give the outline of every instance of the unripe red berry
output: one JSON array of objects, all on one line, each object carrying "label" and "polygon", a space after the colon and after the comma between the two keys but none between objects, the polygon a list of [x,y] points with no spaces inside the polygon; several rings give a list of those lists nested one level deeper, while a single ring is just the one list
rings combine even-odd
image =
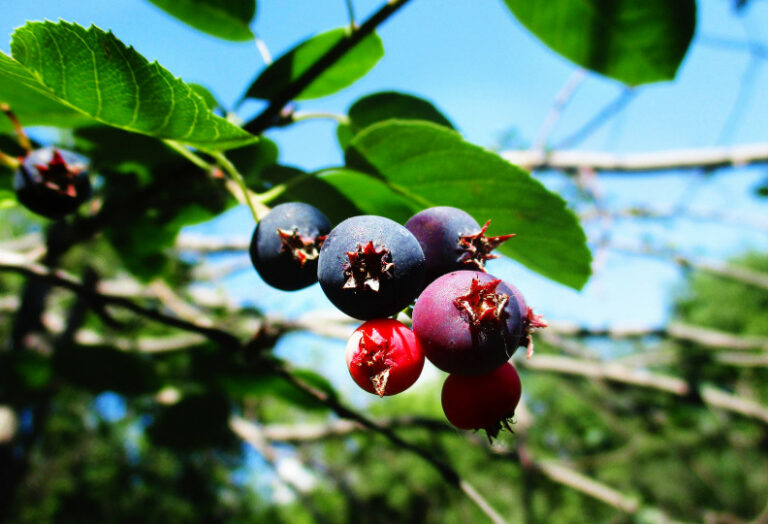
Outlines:
[{"label": "unripe red berry", "polygon": [[346,347],[346,360],[349,371],[355,382],[364,390],[380,396],[397,394],[410,387],[419,377],[423,368],[425,357],[420,345],[414,334],[407,326],[393,319],[386,318],[371,320],[360,326],[351,336]]},{"label": "unripe red berry", "polygon": [[442,407],[449,422],[460,429],[484,429],[490,438],[495,437],[503,425],[509,429],[508,420],[513,417],[521,396],[521,384],[519,376],[512,364],[507,363],[486,374],[473,376],[450,374],[442,387]]}]

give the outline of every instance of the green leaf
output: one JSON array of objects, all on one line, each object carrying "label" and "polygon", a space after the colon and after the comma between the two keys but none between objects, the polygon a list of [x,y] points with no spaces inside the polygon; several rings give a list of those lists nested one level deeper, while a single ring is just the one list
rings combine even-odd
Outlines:
[{"label": "green leaf", "polygon": [[481,224],[492,218],[490,234],[517,233],[516,237],[501,246],[500,251],[547,277],[577,289],[583,287],[589,277],[591,256],[584,232],[562,198],[546,189],[542,184],[527,173],[493,153],[464,141],[458,133],[431,123],[389,120],[369,127],[356,136],[347,150],[347,166],[378,176],[395,191],[423,207],[447,205],[463,209],[475,217]]},{"label": "green leaf", "polygon": [[3,59],[0,75],[4,83],[9,76],[36,93],[41,93],[94,119],[111,126],[164,139],[171,139],[205,150],[220,150],[245,145],[259,139],[209,111],[205,100],[189,86],[156,63],[150,63],[132,48],[128,48],[113,35],[93,26],[88,29],[62,21],[58,23],[46,22],[30,22],[14,32],[11,44],[13,68]]},{"label": "green leaf", "polygon": [[423,208],[417,202],[395,191],[383,181],[365,174],[349,169],[332,169],[322,172],[319,176],[319,180],[333,187],[342,195],[352,202],[359,211],[355,214],[368,214],[386,216],[400,223],[404,223],[414,214]]},{"label": "green leaf", "polygon": [[[272,99],[289,84],[297,79],[339,42],[349,37],[345,28],[338,28],[316,36],[303,42],[282,56],[262,71],[246,93],[245,98]],[[384,55],[383,43],[376,34],[372,33],[357,44],[331,66],[297,96],[297,100],[317,98],[332,94],[350,85],[370,71]]]},{"label": "green leaf", "polygon": [[337,137],[342,148],[346,148],[353,136],[363,129],[375,123],[389,119],[412,120],[418,120],[429,121],[453,129],[452,123],[430,102],[412,95],[396,92],[379,92],[360,98],[348,110],[349,124],[339,124],[337,131]]},{"label": "green leaf", "polygon": [[14,192],[9,190],[0,189],[0,209],[5,209],[16,206],[18,203]]},{"label": "green leaf", "polygon": [[255,37],[248,27],[256,12],[256,0],[148,0],[153,4],[185,23],[201,31],[220,38],[233,41],[248,41]]},{"label": "green leaf", "polygon": [[517,19],[552,49],[581,66],[632,85],[673,79],[693,36],[696,23],[696,0],[552,0],[542,1],[518,0],[504,0]]},{"label": "green leaf", "polygon": [[[354,202],[332,185],[318,177],[310,177],[291,187],[270,205],[274,205],[287,202],[298,201],[310,204],[321,210],[334,225],[349,217],[363,213]],[[291,182],[298,177],[306,176],[306,172],[295,168],[280,165],[276,165],[267,168],[262,174],[262,180],[268,184],[273,185]]]},{"label": "green leaf", "polygon": [[[24,126],[52,126],[66,128],[74,128],[84,125],[91,125],[95,123],[91,118],[59,101],[54,95],[44,89],[29,71],[10,57],[0,52],[0,102],[8,104]],[[0,133],[13,131],[13,127],[9,119],[2,116],[0,120]]]},{"label": "green leaf", "polygon": [[209,89],[202,85],[194,83],[188,83],[189,87],[200,96],[201,96],[206,103],[208,109],[212,111],[219,108],[223,107],[219,100],[213,94]]},{"label": "green leaf", "polygon": [[[254,187],[259,185],[262,172],[267,168],[276,164],[279,156],[279,150],[277,145],[272,141],[267,138],[263,137],[257,143],[228,151],[227,156],[233,163],[243,176],[246,183],[249,187]],[[258,190],[264,190],[260,186]]]}]

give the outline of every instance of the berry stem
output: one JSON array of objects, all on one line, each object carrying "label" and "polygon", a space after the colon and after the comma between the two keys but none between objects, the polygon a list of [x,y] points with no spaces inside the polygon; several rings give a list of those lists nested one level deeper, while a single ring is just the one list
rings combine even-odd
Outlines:
[{"label": "berry stem", "polygon": [[[212,155],[224,170],[237,184],[241,189],[245,202],[250,209],[254,220],[258,223],[260,219],[252,197],[252,193],[248,188],[242,175],[231,161],[221,152],[213,152]],[[262,203],[262,201],[257,199],[257,202]],[[272,188],[273,190],[277,188]]]},{"label": "berry stem", "polygon": [[29,153],[33,150],[32,144],[23,129],[18,119],[7,103],[0,104],[0,108],[6,115],[11,122],[17,135],[19,144]]},{"label": "berry stem", "polygon": [[293,187],[309,179],[314,177],[317,173],[305,173],[286,182],[275,186],[266,191],[254,195],[254,200],[260,204],[267,204],[271,202]]},{"label": "berry stem", "polygon": [[346,0],[346,6],[348,14],[349,22],[350,34],[356,30],[357,26],[355,19],[355,13],[353,4],[351,0]]},{"label": "berry stem", "polygon": [[293,122],[297,122],[315,119],[325,119],[334,121],[341,124],[348,124],[350,119],[345,115],[327,112],[297,111],[291,116]]},{"label": "berry stem", "polygon": [[194,164],[202,169],[210,172],[214,170],[215,166],[202,158],[178,142],[166,139],[164,143]]},{"label": "berry stem", "polygon": [[295,98],[308,86],[356,45],[411,0],[387,0],[382,7],[361,24],[357,29],[345,38],[341,40],[313,63],[307,70],[273,97],[266,109],[244,126],[247,131],[257,135],[274,126],[282,110],[289,102]]},{"label": "berry stem", "polygon": [[12,170],[16,170],[20,166],[21,162],[17,159],[0,151],[0,164],[4,165]]}]

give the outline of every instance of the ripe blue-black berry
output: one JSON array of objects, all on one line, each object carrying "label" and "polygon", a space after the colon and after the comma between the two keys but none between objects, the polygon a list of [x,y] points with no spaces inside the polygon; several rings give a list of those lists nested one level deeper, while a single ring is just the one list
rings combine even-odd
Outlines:
[{"label": "ripe blue-black berry", "polygon": [[24,159],[14,175],[13,184],[18,201],[30,210],[36,213],[52,219],[57,219],[75,211],[82,203],[90,198],[92,191],[87,169],[87,161],[84,157],[72,152],[50,147],[33,150]]},{"label": "ripe blue-black berry", "polygon": [[424,256],[418,242],[406,228],[385,217],[367,215],[349,218],[335,227],[328,236],[321,250],[318,268],[318,275],[321,286],[329,300],[344,313],[356,318],[365,320],[393,315],[411,303],[420,291],[424,276]]},{"label": "ripe blue-black berry", "polygon": [[405,226],[418,240],[425,255],[426,263],[426,285],[438,277],[449,272],[463,269],[485,271],[485,261],[499,257],[491,252],[514,234],[491,237],[485,236],[490,220],[481,227],[473,217],[461,209],[445,206],[427,208],[411,217]]},{"label": "ripe blue-black berry", "polygon": [[530,329],[545,326],[540,318],[532,314],[517,289],[486,273],[478,271],[456,271],[442,276],[430,284],[419,297],[413,312],[413,329],[422,346],[427,357],[435,366],[450,373],[466,375],[474,375],[489,372],[507,361],[518,347],[528,345]]},{"label": "ripe blue-black berry", "polygon": [[258,224],[253,234],[250,246],[250,254],[254,267],[265,282],[273,287],[287,291],[297,290],[308,286],[317,281],[317,268],[319,252],[324,239],[331,229],[330,221],[319,210],[310,205],[302,203],[286,203],[274,207]]}]

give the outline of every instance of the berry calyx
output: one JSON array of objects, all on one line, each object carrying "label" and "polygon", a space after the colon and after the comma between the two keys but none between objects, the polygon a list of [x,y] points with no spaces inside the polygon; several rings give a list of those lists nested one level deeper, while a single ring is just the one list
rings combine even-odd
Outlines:
[{"label": "berry calyx", "polygon": [[488,237],[486,233],[490,224],[490,219],[481,227],[473,217],[461,209],[447,206],[439,206],[422,210],[409,219],[405,226],[417,239],[425,255],[427,275],[426,284],[447,273],[459,270],[476,270],[485,272],[486,261],[499,257],[491,252],[515,234]]},{"label": "berry calyx", "polygon": [[458,240],[461,253],[457,261],[468,266],[467,269],[474,269],[485,271],[485,261],[497,258],[500,256],[491,252],[512,237],[516,236],[516,234],[509,234],[491,237],[485,234],[491,222],[490,218],[477,233],[464,235],[460,236]]},{"label": "berry calyx", "polygon": [[74,184],[75,178],[78,173],[84,169],[84,166],[68,165],[58,150],[54,149],[51,160],[43,164],[35,164],[35,167],[42,177],[44,185],[55,191],[73,198],[77,196],[77,190]]},{"label": "berry calyx", "polygon": [[387,248],[382,246],[378,250],[370,240],[365,246],[359,244],[354,251],[347,251],[348,262],[344,265],[344,274],[347,278],[343,288],[360,290],[366,288],[378,293],[383,278],[391,278],[390,270],[393,266],[391,254]]},{"label": "berry calyx", "polygon": [[19,202],[35,213],[54,219],[58,219],[74,211],[91,196],[92,190],[87,170],[87,162],[83,157],[68,151],[47,147],[32,151],[24,158],[14,176],[14,186]]},{"label": "berry calyx", "polygon": [[294,260],[298,262],[301,267],[305,265],[307,261],[316,260],[323,242],[327,235],[307,236],[300,234],[298,227],[294,227],[290,230],[277,227],[277,232],[282,242],[281,252],[285,252],[290,253]]},{"label": "berry calyx", "polygon": [[497,326],[501,325],[504,309],[509,300],[509,295],[497,291],[498,286],[501,282],[501,279],[495,279],[485,283],[480,283],[479,279],[475,278],[471,283],[469,292],[464,295],[456,297],[453,302],[455,307],[466,314],[472,327],[479,329],[481,325],[489,323]]},{"label": "berry calyx", "polygon": [[418,341],[413,333],[407,326],[393,319],[375,319],[362,324],[350,338],[346,347],[346,360],[350,374],[355,382],[363,389],[380,397],[397,394],[410,387],[420,376],[424,363],[424,354]]},{"label": "berry calyx", "polygon": [[452,374],[447,377],[442,389],[441,399],[443,410],[449,422],[458,428],[470,430],[485,430],[490,440],[496,437],[503,426],[511,431],[510,422],[521,397],[521,384],[519,376],[512,364],[506,363],[484,375],[470,376]]},{"label": "berry calyx", "polygon": [[530,335],[537,329],[548,327],[543,315],[539,314],[534,314],[532,308],[527,308],[527,312],[524,321],[524,329],[526,336],[523,343],[526,347],[526,358],[530,359],[534,352],[534,345]]}]

